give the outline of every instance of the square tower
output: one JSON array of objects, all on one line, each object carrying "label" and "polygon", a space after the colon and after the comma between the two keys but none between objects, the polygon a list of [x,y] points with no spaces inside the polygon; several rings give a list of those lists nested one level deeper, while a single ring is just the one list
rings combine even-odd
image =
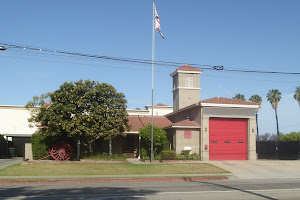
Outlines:
[{"label": "square tower", "polygon": [[200,75],[203,71],[197,68],[192,67],[187,64],[177,69],[169,76],[173,77],[173,111],[175,111],[188,106],[199,102],[200,100]]}]

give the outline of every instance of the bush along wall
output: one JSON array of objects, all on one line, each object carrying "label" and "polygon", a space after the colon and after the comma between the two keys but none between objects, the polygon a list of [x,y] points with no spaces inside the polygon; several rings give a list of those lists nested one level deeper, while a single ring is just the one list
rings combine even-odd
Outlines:
[{"label": "bush along wall", "polygon": [[48,149],[49,149],[48,145],[46,143],[47,136],[44,135],[37,131],[36,133],[32,134],[31,140],[32,146],[33,159],[36,160],[37,160],[46,156],[49,155]]},{"label": "bush along wall", "polygon": [[[161,157],[161,152],[164,150],[168,150],[169,148],[169,142],[167,138],[167,133],[160,127],[154,126],[153,129],[153,149],[154,159],[160,159]],[[145,160],[149,160],[151,155],[151,149],[150,151],[151,141],[151,128],[150,124],[139,130],[139,135],[141,136],[141,140],[140,144],[141,148],[141,159]]]},{"label": "bush along wall", "polygon": [[176,158],[176,152],[174,151],[162,151],[161,154],[162,156],[162,160],[175,160]]},{"label": "bush along wall", "polygon": [[[74,151],[73,151],[71,159],[74,159],[76,155],[76,144],[74,139],[68,137],[56,136],[47,136],[42,133],[38,131],[32,135],[31,139],[32,147],[33,159],[36,160],[43,158],[49,155],[50,155],[49,150],[51,150],[54,145],[59,142],[66,142],[71,145]],[[52,159],[52,157],[51,156],[46,159]]]}]

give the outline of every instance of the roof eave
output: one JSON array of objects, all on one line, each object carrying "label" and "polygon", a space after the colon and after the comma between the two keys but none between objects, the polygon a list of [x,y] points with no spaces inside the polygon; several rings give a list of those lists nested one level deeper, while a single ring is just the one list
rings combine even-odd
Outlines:
[{"label": "roof eave", "polygon": [[175,70],[174,72],[169,75],[172,77],[178,73],[180,72],[181,73],[195,73],[200,74],[204,71],[191,71],[179,70]]},{"label": "roof eave", "polygon": [[165,129],[178,128],[187,129],[198,129],[202,127],[199,126],[170,126],[162,128]]},{"label": "roof eave", "polygon": [[199,105],[199,103],[194,103],[196,104],[193,104],[189,106],[182,108],[178,110],[174,111],[171,113],[165,115],[163,115],[167,117],[172,115],[183,111],[186,110],[196,107],[200,106]]},{"label": "roof eave", "polygon": [[227,107],[236,108],[256,108],[256,109],[260,108],[260,105],[248,105],[232,104],[226,104],[210,103],[201,103],[200,101],[200,106],[203,107],[224,107],[229,108]]}]

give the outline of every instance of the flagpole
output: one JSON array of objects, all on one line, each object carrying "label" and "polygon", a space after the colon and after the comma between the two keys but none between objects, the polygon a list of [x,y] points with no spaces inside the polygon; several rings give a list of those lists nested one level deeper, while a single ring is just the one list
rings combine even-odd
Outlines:
[{"label": "flagpole", "polygon": [[151,130],[151,156],[150,161],[152,164],[153,160],[153,129],[154,113],[154,107],[153,103],[154,97],[154,64],[155,42],[155,4],[154,0],[153,1],[153,19],[152,36],[152,113]]}]

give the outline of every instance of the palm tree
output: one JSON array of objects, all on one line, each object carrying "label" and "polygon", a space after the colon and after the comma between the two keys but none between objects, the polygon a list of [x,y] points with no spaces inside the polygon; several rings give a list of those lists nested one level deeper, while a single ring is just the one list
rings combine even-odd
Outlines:
[{"label": "palm tree", "polygon": [[232,98],[238,100],[246,101],[245,97],[243,96],[245,95],[240,94],[236,94],[235,97]]},{"label": "palm tree", "polygon": [[269,90],[269,92],[266,97],[267,97],[267,99],[271,104],[273,108],[275,111],[276,118],[277,130],[277,137],[279,141],[279,130],[278,121],[277,110],[278,104],[281,98],[281,91],[280,93],[278,89],[271,89],[273,90]]},{"label": "palm tree", "polygon": [[298,102],[300,107],[300,86],[298,87],[296,87],[296,91],[295,92],[294,97]]},{"label": "palm tree", "polygon": [[[260,96],[255,94],[256,95],[252,95],[249,99],[249,101],[261,104],[262,100],[262,96],[261,98]],[[256,120],[257,132],[257,136],[259,139],[259,135],[258,122],[258,112],[256,112]]]}]

